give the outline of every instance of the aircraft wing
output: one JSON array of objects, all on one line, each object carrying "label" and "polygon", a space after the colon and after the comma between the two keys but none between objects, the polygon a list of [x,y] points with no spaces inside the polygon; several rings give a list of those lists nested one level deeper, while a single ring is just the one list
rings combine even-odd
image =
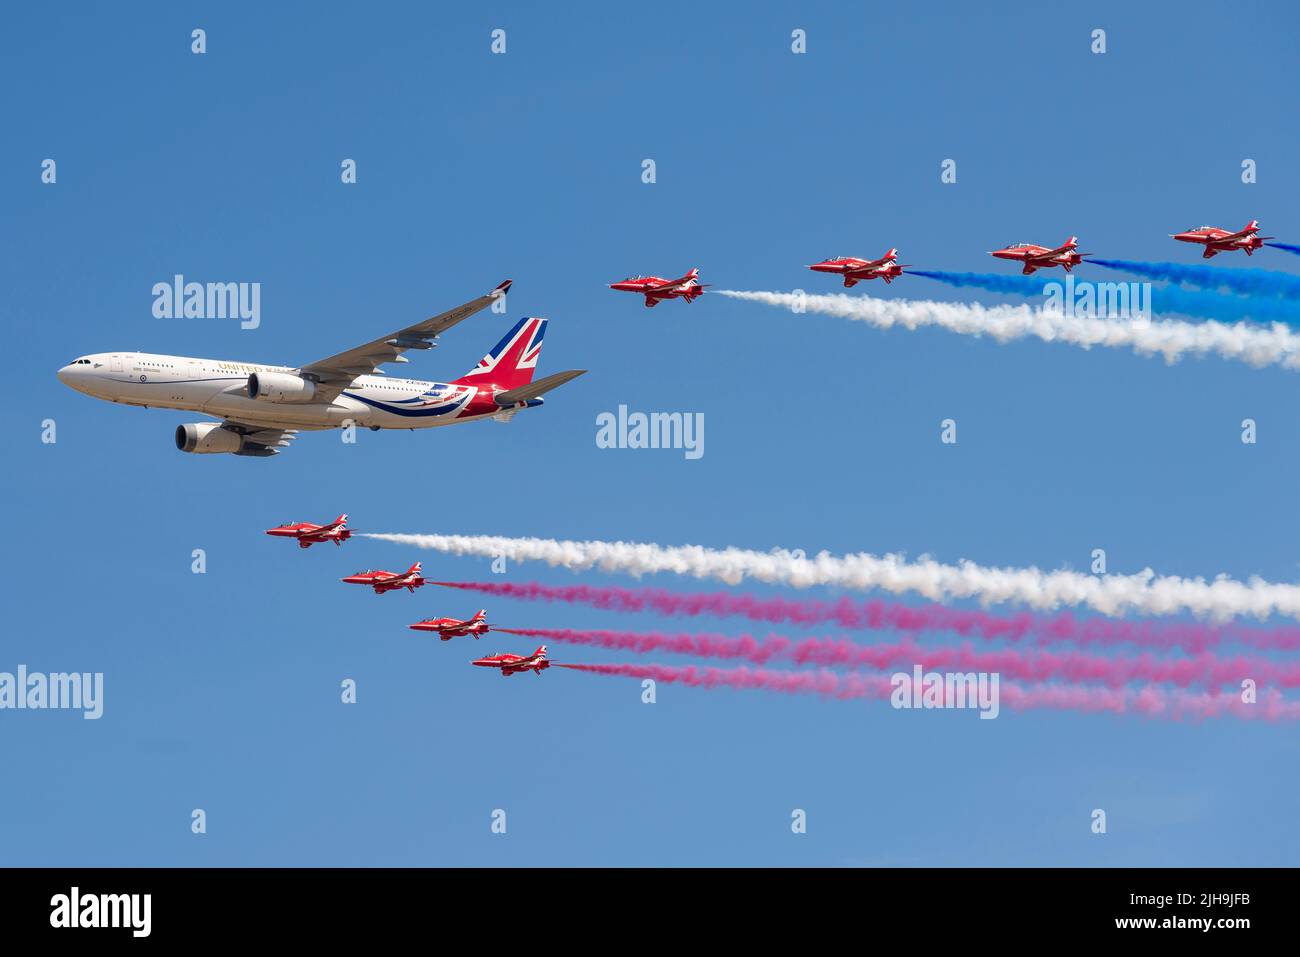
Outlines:
[{"label": "aircraft wing", "polygon": [[241,436],[248,442],[254,447],[240,454],[269,457],[288,447],[298,433],[298,429],[245,423],[229,419],[222,422],[221,428]]},{"label": "aircraft wing", "polygon": [[1077,247],[1077,242],[1072,240],[1060,246],[1045,252],[1030,257],[1034,261],[1048,259],[1066,253],[1070,252]]},{"label": "aircraft wing", "polygon": [[376,373],[382,364],[393,362],[408,362],[403,353],[409,349],[427,349],[432,347],[437,336],[490,305],[508,292],[512,280],[505,280],[487,294],[455,308],[357,347],[301,367],[300,371],[317,379],[326,389],[336,395],[359,375]]},{"label": "aircraft wing", "polygon": [[1241,239],[1258,232],[1258,226],[1254,227],[1249,227],[1238,231],[1214,238],[1211,241],[1215,243],[1229,242],[1234,240]]}]

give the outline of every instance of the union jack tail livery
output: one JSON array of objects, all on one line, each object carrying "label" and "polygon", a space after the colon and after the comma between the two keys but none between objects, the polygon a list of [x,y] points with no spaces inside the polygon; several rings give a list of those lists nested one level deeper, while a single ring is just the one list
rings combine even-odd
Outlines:
[{"label": "union jack tail livery", "polygon": [[457,385],[490,386],[500,390],[510,390],[531,383],[537,364],[548,319],[523,318],[482,358],[476,367],[451,384]]}]

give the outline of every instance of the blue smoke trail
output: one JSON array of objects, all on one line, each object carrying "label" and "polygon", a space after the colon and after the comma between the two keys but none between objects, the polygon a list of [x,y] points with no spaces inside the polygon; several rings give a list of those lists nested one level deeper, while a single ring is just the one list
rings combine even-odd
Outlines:
[{"label": "blue smoke trail", "polygon": [[1183,286],[1209,291],[1226,290],[1245,296],[1266,296],[1300,299],[1300,276],[1269,270],[1234,270],[1201,265],[1188,265],[1172,263],[1152,263],[1092,258],[1090,263],[1159,281],[1171,282]]},{"label": "blue smoke trail", "polygon": [[[1277,298],[1254,298],[1183,289],[1173,286],[1163,286],[1151,289],[1151,308],[1154,313],[1201,317],[1230,323],[1244,321],[1266,323],[1277,322],[1300,326],[1300,304]],[[975,288],[1032,298],[1044,296],[1046,283],[1064,284],[1064,276],[1034,276],[909,270],[909,274],[933,279],[961,288]],[[1076,277],[1076,283],[1088,282]]]},{"label": "blue smoke trail", "polygon": [[1022,275],[984,274],[976,273],[955,273],[939,271],[928,271],[911,269],[906,274],[931,278],[961,288],[977,288],[989,291],[1031,297],[1043,295],[1044,279],[1036,279]]},{"label": "blue smoke trail", "polygon": [[1300,246],[1285,243],[1269,242],[1265,242],[1263,245],[1284,250],[1294,254],[1300,255]]}]

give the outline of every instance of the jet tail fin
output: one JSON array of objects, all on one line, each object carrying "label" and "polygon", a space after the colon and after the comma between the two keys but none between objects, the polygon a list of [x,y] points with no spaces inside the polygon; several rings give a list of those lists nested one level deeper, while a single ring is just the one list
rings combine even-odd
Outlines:
[{"label": "jet tail fin", "polygon": [[458,379],[452,384],[463,385],[492,385],[500,388],[511,389],[528,384],[531,380],[538,361],[547,323],[546,319],[529,317],[520,320],[480,361],[477,366]]}]

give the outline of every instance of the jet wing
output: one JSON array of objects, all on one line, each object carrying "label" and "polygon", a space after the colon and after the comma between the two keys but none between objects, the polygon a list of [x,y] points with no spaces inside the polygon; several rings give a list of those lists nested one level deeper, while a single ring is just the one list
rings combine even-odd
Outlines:
[{"label": "jet wing", "polygon": [[381,364],[407,361],[403,354],[408,349],[429,349],[440,334],[485,308],[507,293],[511,285],[511,280],[505,280],[487,294],[448,311],[360,346],[301,367],[300,371],[320,382],[327,391],[336,395],[359,375],[377,373]]},{"label": "jet wing", "polygon": [[244,423],[228,419],[222,422],[221,428],[242,436],[251,447],[242,451],[238,454],[262,457],[269,457],[288,447],[298,433],[298,429]]},{"label": "jet wing", "polygon": [[1040,253],[1035,254],[1029,257],[1032,261],[1044,260],[1066,253],[1073,251],[1078,246],[1073,237],[1070,241],[1056,248]]},{"label": "jet wing", "polygon": [[1230,242],[1239,239],[1245,238],[1258,232],[1258,227],[1249,227],[1239,231],[1212,238],[1211,241],[1217,243]]}]

